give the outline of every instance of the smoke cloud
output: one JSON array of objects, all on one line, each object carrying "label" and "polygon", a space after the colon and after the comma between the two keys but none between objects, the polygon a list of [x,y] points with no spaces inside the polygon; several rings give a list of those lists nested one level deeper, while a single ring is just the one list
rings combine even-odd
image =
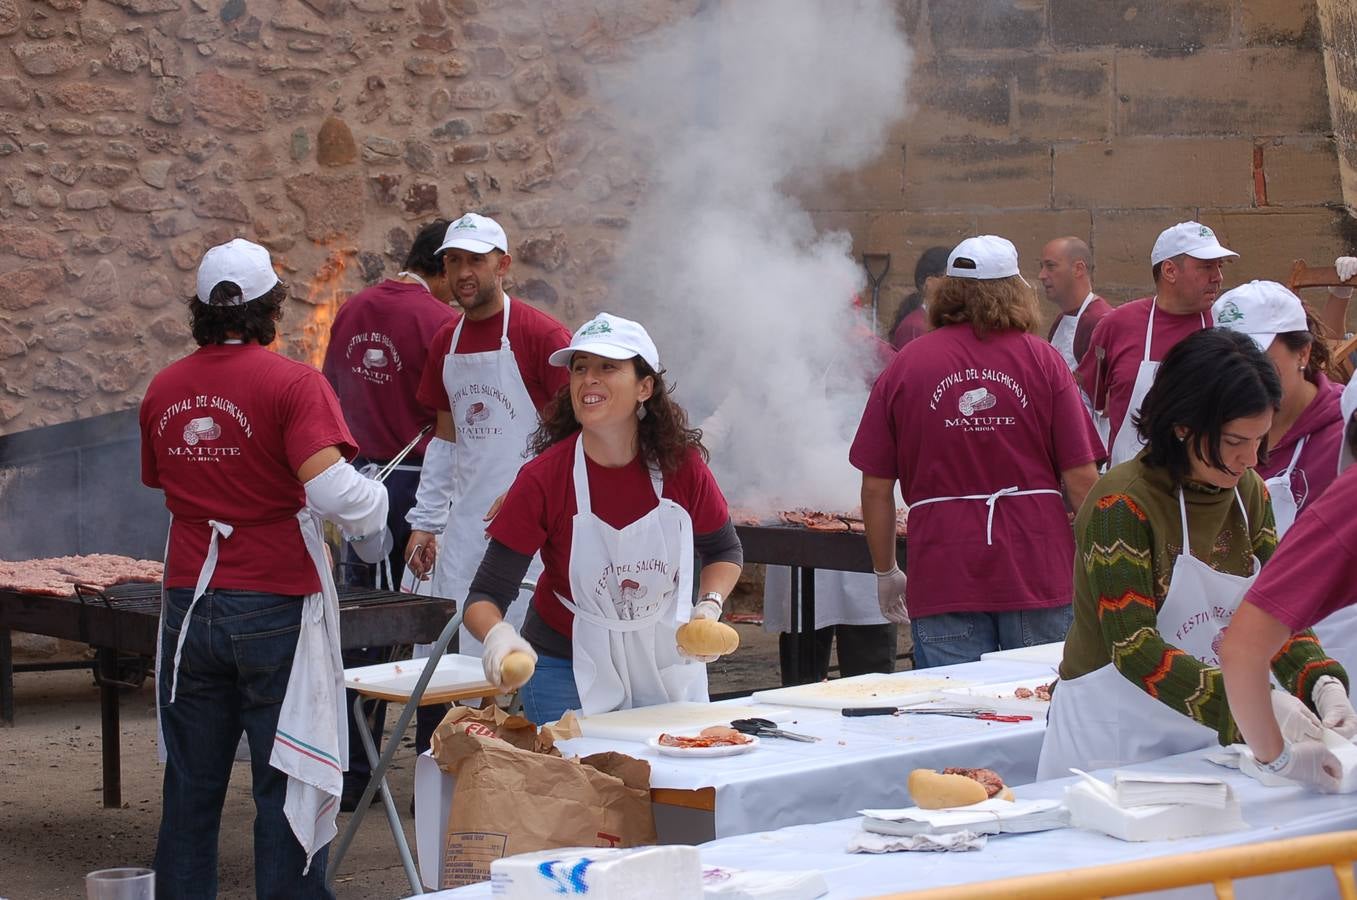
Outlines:
[{"label": "smoke cloud", "polygon": [[857,170],[885,152],[888,130],[907,113],[906,82],[912,55],[889,0],[739,0],[701,14],[653,37],[653,48],[605,85],[614,111],[647,156],[651,181],[620,255],[613,311],[642,321],[655,339],[679,401],[706,432],[717,477],[732,503],[764,509],[804,505],[842,511],[857,505],[859,477],[847,461],[848,447],[878,363],[861,316],[851,303],[866,281],[846,233],[820,233],[795,197],[837,174]]}]

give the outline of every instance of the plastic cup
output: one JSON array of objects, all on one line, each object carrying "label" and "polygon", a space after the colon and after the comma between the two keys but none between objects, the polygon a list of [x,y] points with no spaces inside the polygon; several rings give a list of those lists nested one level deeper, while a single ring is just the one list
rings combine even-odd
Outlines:
[{"label": "plastic cup", "polygon": [[86,875],[86,892],[87,900],[154,900],[155,890],[155,874],[152,869],[135,867],[101,869]]}]

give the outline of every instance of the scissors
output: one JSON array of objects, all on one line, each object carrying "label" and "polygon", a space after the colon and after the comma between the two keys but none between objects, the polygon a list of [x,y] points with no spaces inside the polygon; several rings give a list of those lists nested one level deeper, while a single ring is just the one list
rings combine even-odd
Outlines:
[{"label": "scissors", "polygon": [[1000,714],[991,709],[929,709],[881,707],[860,707],[842,709],[843,716],[856,717],[887,715],[942,715],[988,721],[1014,723],[1032,720],[1033,716],[1018,714]]},{"label": "scissors", "polygon": [[744,734],[759,736],[775,737],[804,742],[816,742],[821,739],[818,737],[780,730],[775,722],[762,718],[747,718],[731,721],[731,727]]}]

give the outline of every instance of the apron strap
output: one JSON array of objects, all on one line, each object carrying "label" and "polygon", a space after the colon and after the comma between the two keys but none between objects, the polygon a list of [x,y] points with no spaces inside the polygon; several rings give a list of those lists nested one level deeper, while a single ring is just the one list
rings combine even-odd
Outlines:
[{"label": "apron strap", "polygon": [[1309,435],[1305,435],[1299,439],[1295,450],[1289,464],[1283,474],[1289,480],[1294,469],[1297,464]]},{"label": "apron strap", "polygon": [[[1152,300],[1151,310],[1147,324],[1143,361],[1150,362],[1154,317],[1157,304],[1157,293]],[[1211,326],[1207,325],[1204,312],[1199,314],[1203,331]]]},{"label": "apron strap", "polygon": [[[1178,490],[1178,499],[1180,510],[1183,545],[1182,554],[1190,554],[1190,550],[1187,515],[1182,486]],[[1251,534],[1248,516],[1237,486],[1234,490],[1237,503],[1245,523],[1245,534],[1251,538]]]},{"label": "apron strap", "polygon": [[206,592],[215,573],[219,551],[219,537],[229,538],[233,532],[233,526],[210,519],[208,523],[211,528],[211,534],[207,555],[201,568],[192,599],[185,613],[176,645],[171,676],[171,691],[169,703],[173,704],[177,693],[177,678],[183,649],[190,626],[192,615],[198,601]]},{"label": "apron strap", "polygon": [[1022,490],[1017,486],[1010,486],[989,494],[977,494],[928,498],[910,504],[911,509],[934,503],[964,500],[977,500],[984,501],[988,507],[986,525],[986,546],[992,546],[992,525],[996,503],[1000,497],[1053,494],[1061,497],[1061,491],[1053,489],[1032,489]]},{"label": "apron strap", "polygon": [[1237,486],[1236,485],[1235,492],[1236,500],[1245,524],[1245,534],[1249,539],[1251,544],[1252,538],[1248,515]]},{"label": "apron strap", "polygon": [[501,350],[510,350],[511,348],[508,336],[508,332],[510,316],[511,298],[507,293],[503,293],[503,318],[501,340]]},{"label": "apron strap", "polygon": [[397,273],[397,277],[404,277],[412,279],[422,285],[426,291],[432,292],[426,280],[416,273],[406,270]]}]

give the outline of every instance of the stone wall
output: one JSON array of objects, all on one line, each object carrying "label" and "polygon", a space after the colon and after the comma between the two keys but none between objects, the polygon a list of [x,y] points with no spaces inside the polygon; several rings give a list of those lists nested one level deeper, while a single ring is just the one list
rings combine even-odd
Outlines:
[{"label": "stone wall", "polygon": [[184,306],[202,250],[238,235],[267,244],[303,302],[287,311],[282,351],[317,360],[338,298],[397,270],[415,229],[435,216],[477,209],[502,218],[514,244],[516,289],[569,322],[600,301],[603,275],[645,175],[591,116],[595,75],[673,16],[691,15],[697,3],[686,0],[121,0],[0,0],[0,431],[20,430],[136,405],[151,374],[192,348]]},{"label": "stone wall", "polygon": [[[302,301],[285,318],[284,352],[315,360],[339,297],[395,271],[415,228],[430,218],[476,208],[503,219],[515,248],[515,289],[573,325],[607,298],[607,273],[648,174],[598,111],[598,76],[707,0],[0,0],[0,432],[29,428],[135,405],[151,373],[191,349],[182,302],[203,249],[239,234],[269,245]],[[1119,300],[1148,290],[1148,248],[1160,227],[1183,218],[1200,217],[1245,256],[1228,278],[1283,277],[1295,256],[1323,262],[1357,241],[1343,207],[1335,121],[1351,168],[1353,84],[1322,53],[1351,62],[1351,9],[1332,0],[896,0],[918,54],[911,112],[880,110],[899,125],[879,161],[804,198],[822,225],[850,231],[856,251],[892,253],[883,314],[906,293],[918,251],[982,230],[1013,237],[1030,271],[1043,240],[1067,232],[1087,237],[1095,249],[1097,287]],[[1320,29],[1319,8],[1348,31]]]},{"label": "stone wall", "polygon": [[[917,108],[897,130],[896,141],[875,165],[811,197],[821,223],[851,230],[857,251],[891,253],[892,267],[883,302],[888,314],[912,285],[912,269],[921,249],[978,232],[1002,233],[1016,242],[1025,271],[1035,272],[1040,246],[1050,237],[1070,233],[1089,240],[1095,255],[1095,287],[1118,301],[1151,292],[1149,250],[1160,228],[1189,217],[1208,223],[1243,258],[1225,272],[1229,285],[1253,278],[1285,279],[1295,257],[1329,264],[1337,252],[1357,248],[1357,229],[1343,204],[1316,2],[1304,0],[900,0],[918,56],[911,91]],[[1348,30],[1332,37],[1352,68],[1354,23],[1350,0],[1319,0]],[[1349,125],[1357,121],[1357,83],[1346,77]]]},{"label": "stone wall", "polygon": [[1333,129],[1337,143],[1344,202],[1350,214],[1357,215],[1357,6],[1347,0],[1318,0],[1319,19]]}]

